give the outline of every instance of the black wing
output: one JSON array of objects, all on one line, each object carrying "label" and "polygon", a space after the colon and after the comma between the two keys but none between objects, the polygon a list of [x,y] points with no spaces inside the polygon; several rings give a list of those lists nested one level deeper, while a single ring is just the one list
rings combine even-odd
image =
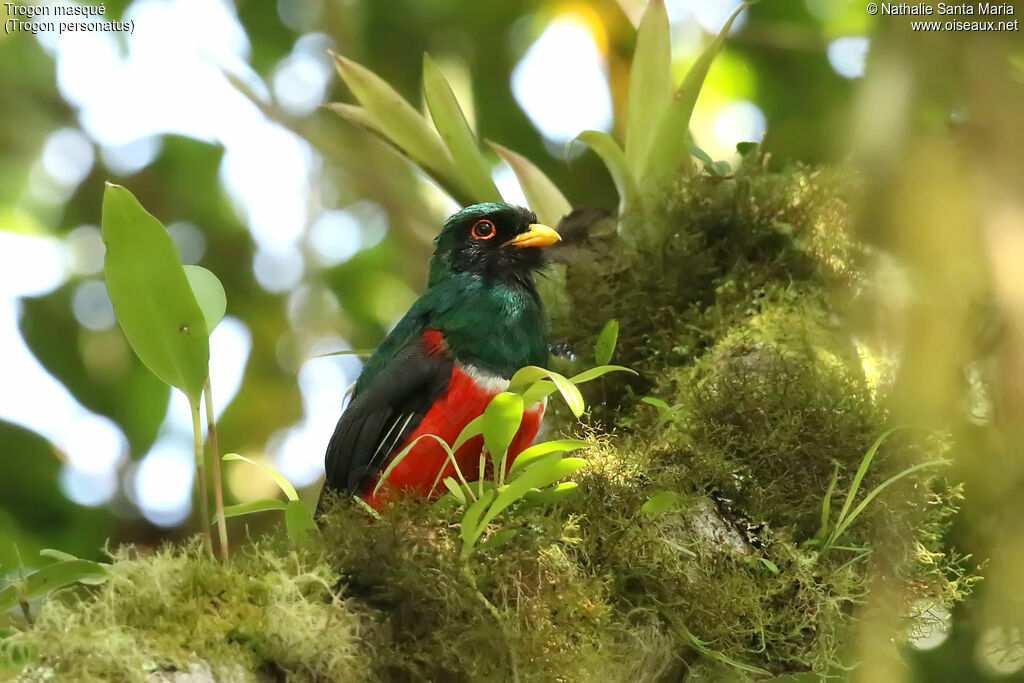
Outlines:
[{"label": "black wing", "polygon": [[447,389],[453,369],[452,361],[441,354],[428,352],[417,340],[398,353],[367,385],[361,387],[341,416],[327,448],[325,488],[349,494],[363,494],[398,446],[416,429],[432,405]]}]

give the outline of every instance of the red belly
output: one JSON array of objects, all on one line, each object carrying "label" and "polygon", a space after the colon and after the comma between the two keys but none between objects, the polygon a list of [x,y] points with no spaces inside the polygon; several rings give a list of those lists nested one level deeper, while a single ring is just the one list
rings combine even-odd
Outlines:
[{"label": "red belly", "polygon": [[[472,378],[460,369],[456,367],[446,393],[434,404],[415,431],[394,453],[400,453],[409,443],[426,434],[434,434],[450,445],[454,442],[467,424],[481,414],[495,393],[482,389]],[[390,473],[386,482],[375,495],[376,482],[363,497],[374,509],[379,509],[386,498],[388,489],[411,492],[426,497],[436,497],[447,490],[439,481],[456,473],[445,451],[435,439],[423,438]],[[525,413],[521,424],[509,448],[507,466],[511,465],[517,455],[531,445],[539,429],[545,407],[542,403]],[[483,436],[477,436],[464,443],[455,454],[461,472],[469,482],[479,478],[479,460],[483,445]]]}]

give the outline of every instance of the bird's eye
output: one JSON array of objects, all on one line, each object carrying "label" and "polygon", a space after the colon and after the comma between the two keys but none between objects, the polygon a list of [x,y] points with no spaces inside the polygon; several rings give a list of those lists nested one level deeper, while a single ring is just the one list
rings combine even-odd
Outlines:
[{"label": "bird's eye", "polygon": [[485,240],[493,238],[496,233],[494,224],[488,220],[481,220],[474,224],[470,234],[476,239]]}]

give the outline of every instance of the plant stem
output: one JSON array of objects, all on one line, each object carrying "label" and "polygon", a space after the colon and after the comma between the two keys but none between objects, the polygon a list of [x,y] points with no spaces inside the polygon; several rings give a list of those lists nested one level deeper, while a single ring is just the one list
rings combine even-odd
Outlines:
[{"label": "plant stem", "polygon": [[468,582],[472,589],[476,598],[483,604],[496,620],[508,646],[510,667],[512,675],[512,679],[515,683],[519,683],[518,661],[511,636],[500,612],[494,604],[478,589],[475,578],[468,566],[465,563],[462,568],[462,573]]},{"label": "plant stem", "polygon": [[222,484],[221,467],[214,416],[211,381],[208,376],[204,392],[207,426],[207,436],[210,447],[213,483],[221,559],[226,563],[229,557],[229,548],[224,507]]},{"label": "plant stem", "polygon": [[190,402],[191,407],[194,437],[194,447],[197,484],[200,503],[200,520],[207,549],[212,556],[212,540],[208,501],[208,492],[205,474],[204,447],[201,428],[200,407],[199,402]]}]

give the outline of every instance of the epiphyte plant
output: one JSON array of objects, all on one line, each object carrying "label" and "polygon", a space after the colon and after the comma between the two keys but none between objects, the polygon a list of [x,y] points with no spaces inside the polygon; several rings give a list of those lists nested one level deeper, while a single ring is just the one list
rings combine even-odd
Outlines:
[{"label": "epiphyte plant", "polygon": [[145,210],[133,194],[123,187],[108,183],[104,195],[102,211],[102,236],[106,248],[104,266],[107,290],[118,322],[134,352],[146,367],[165,383],[182,391],[190,403],[201,523],[209,546],[212,550],[207,471],[201,416],[204,399],[212,468],[212,486],[216,504],[220,556],[226,560],[229,553],[225,519],[209,369],[209,335],[226,313],[226,297],[223,286],[213,273],[199,266],[183,266],[171,239],[161,222]]},{"label": "epiphyte plant", "polygon": [[[630,76],[624,144],[602,131],[582,131],[577,139],[591,147],[606,165],[618,191],[620,219],[633,213],[642,218],[647,195],[639,188],[656,188],[671,180],[693,155],[710,171],[721,175],[724,162],[714,162],[692,141],[688,125],[709,69],[722,46],[735,18],[751,3],[745,3],[735,10],[709,45],[695,61],[678,87],[673,87],[669,20],[663,0],[651,0],[641,18]],[[422,82],[430,120],[407,102],[393,87],[370,70],[346,57],[332,53],[338,72],[360,104],[333,103],[326,106],[346,120],[369,131],[409,158],[462,206],[501,199],[475,133],[471,129],[445,77],[430,57],[425,55]],[[555,184],[529,159],[496,143],[487,141],[492,150],[512,168],[532,209],[543,223],[556,226],[573,208]],[[631,246],[647,245],[653,236],[644,235],[643,220],[619,220],[619,236]]]}]

